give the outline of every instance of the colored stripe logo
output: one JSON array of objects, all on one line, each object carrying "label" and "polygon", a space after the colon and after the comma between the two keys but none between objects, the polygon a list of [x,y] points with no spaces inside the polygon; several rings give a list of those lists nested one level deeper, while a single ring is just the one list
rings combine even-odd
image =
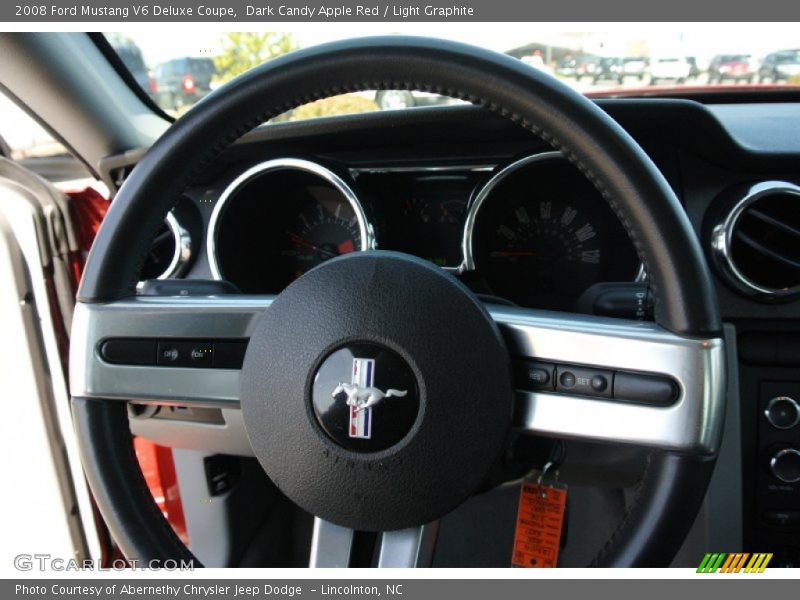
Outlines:
[{"label": "colored stripe logo", "polygon": [[773,556],[773,553],[733,553],[729,554],[725,553],[707,553],[702,560],[696,572],[701,573],[763,573]]},{"label": "colored stripe logo", "polygon": [[[350,406],[349,438],[371,439],[371,408],[365,408],[359,411],[357,406]],[[353,361],[353,369],[351,382],[357,385],[361,388],[368,388],[373,387],[375,362],[374,359],[355,358]]]}]

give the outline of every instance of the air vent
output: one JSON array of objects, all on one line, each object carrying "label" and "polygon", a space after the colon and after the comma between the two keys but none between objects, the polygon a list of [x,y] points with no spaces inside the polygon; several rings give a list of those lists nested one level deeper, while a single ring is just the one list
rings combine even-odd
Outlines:
[{"label": "air vent", "polygon": [[712,244],[717,265],[735,289],[747,295],[763,300],[790,300],[800,296],[800,187],[784,182],[763,182],[748,188],[746,193],[732,203],[723,221],[716,225],[712,234]]},{"label": "air vent", "polygon": [[190,238],[189,234],[178,222],[173,213],[169,213],[153,240],[143,266],[140,278],[144,281],[150,279],[165,279],[178,276],[186,265],[191,255]]}]

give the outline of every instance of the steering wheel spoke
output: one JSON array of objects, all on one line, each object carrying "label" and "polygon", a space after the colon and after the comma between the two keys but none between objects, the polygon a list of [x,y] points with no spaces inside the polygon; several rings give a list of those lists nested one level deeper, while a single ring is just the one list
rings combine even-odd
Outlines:
[{"label": "steering wheel spoke", "polygon": [[439,527],[439,520],[417,527],[385,532],[381,536],[381,543],[378,561],[378,567],[387,568],[430,567],[437,540]]},{"label": "steering wheel spoke", "polygon": [[[381,533],[379,543],[378,568],[397,568],[430,567],[438,534],[439,522],[435,521],[426,525]],[[355,534],[354,530],[334,524],[315,516],[309,565],[313,568],[344,568],[350,566]]]},{"label": "steering wheel spoke", "polygon": [[353,529],[337,525],[315,516],[314,521],[309,566],[313,568],[344,568],[349,567],[355,533]]},{"label": "steering wheel spoke", "polygon": [[[216,344],[240,341],[245,344],[255,321],[272,302],[271,296],[144,297],[126,299],[110,303],[77,303],[73,325],[75,333],[71,349],[70,371],[71,393],[73,397],[198,406],[238,407],[240,368],[216,368],[213,356],[197,366],[179,359],[179,366],[169,364],[158,357],[159,348],[180,347],[185,353],[188,342],[213,351]],[[106,355],[104,348],[108,342],[144,344],[144,358],[133,360]]]},{"label": "steering wheel spoke", "polygon": [[[524,368],[525,360],[540,361],[550,368],[548,381],[541,385],[527,385],[517,379],[513,428],[520,432],[554,437],[630,444],[657,449],[703,454],[714,454],[719,440],[725,376],[723,341],[719,338],[695,338],[679,336],[653,323],[492,306],[489,311],[502,330],[513,359]],[[651,402],[646,392],[648,383],[663,391],[664,385],[674,387],[674,396],[666,403],[655,392]],[[591,372],[600,373],[602,393],[591,389]],[[627,398],[622,385],[645,387]]]}]

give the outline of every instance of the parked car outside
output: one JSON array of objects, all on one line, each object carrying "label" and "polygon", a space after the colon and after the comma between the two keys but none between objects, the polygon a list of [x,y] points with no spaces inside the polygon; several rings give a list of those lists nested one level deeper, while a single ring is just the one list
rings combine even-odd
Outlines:
[{"label": "parked car outside", "polygon": [[189,106],[195,103],[211,91],[212,78],[216,72],[213,60],[209,58],[182,57],[170,60],[158,65],[154,70],[158,96],[158,102],[163,108],[178,110],[185,106]]},{"label": "parked car outside", "polygon": [[713,58],[709,66],[708,75],[708,79],[709,83],[722,83],[725,81],[753,83],[755,76],[751,55],[747,54],[727,54],[725,55],[718,55]]},{"label": "parked car outside", "polygon": [[578,59],[575,71],[575,78],[579,81],[584,77],[593,77],[598,65],[600,59],[596,56],[586,55]]},{"label": "parked car outside", "polygon": [[634,77],[640,81],[643,80],[647,72],[648,66],[648,62],[647,58],[639,56],[640,57],[627,57],[622,60],[622,74],[623,78],[630,77]]},{"label": "parked car outside", "polygon": [[623,84],[623,59],[615,57],[605,57],[600,59],[594,72],[593,77],[593,83],[596,84],[603,81],[613,81],[619,84]]},{"label": "parked car outside", "polygon": [[447,105],[459,103],[458,100],[438,94],[414,90],[382,90],[375,93],[374,100],[381,110],[389,110]]},{"label": "parked car outside", "polygon": [[651,61],[649,69],[651,86],[666,81],[682,84],[690,77],[691,71],[691,65],[685,57],[666,56],[656,58]]},{"label": "parked car outside", "polygon": [[556,61],[555,73],[563,77],[574,77],[578,75],[578,70],[579,60],[572,56],[566,56]]},{"label": "parked car outside", "polygon": [[796,49],[782,50],[768,54],[763,60],[758,72],[758,80],[760,83],[771,82],[775,83],[788,81],[792,77],[800,75],[800,50]]}]

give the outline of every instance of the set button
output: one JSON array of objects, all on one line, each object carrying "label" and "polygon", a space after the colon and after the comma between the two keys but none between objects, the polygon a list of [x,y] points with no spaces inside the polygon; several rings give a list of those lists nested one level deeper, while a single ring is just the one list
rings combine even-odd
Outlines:
[{"label": "set button", "polygon": [[558,365],[557,370],[558,374],[557,378],[556,391],[567,392],[582,395],[587,395],[603,397],[612,397],[612,388],[613,372],[609,371],[589,368]]},{"label": "set button", "polygon": [[677,401],[679,389],[676,383],[670,378],[658,375],[601,369],[585,366],[557,364],[537,361],[520,360],[515,363],[516,388],[525,391],[548,391],[567,394],[603,398],[612,398],[620,401],[646,404],[658,406],[667,406]]}]

